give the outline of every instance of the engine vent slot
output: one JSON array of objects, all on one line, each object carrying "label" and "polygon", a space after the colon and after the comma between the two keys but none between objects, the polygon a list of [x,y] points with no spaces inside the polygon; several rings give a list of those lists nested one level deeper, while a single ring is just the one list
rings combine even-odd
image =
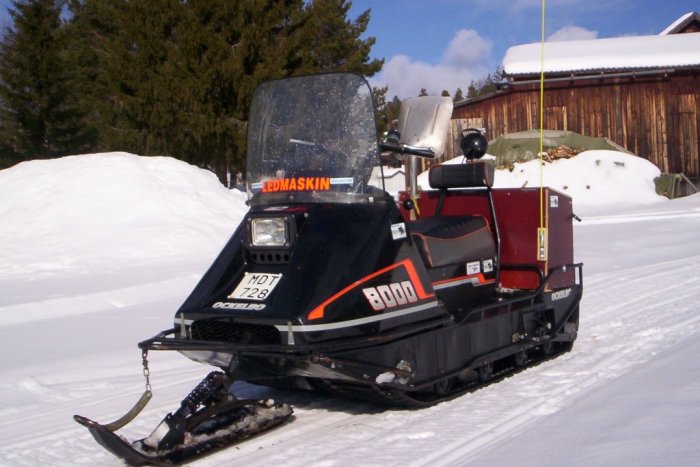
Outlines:
[{"label": "engine vent slot", "polygon": [[248,251],[249,258],[253,263],[260,264],[285,264],[289,262],[291,254],[292,253],[288,250],[273,251],[259,250]]},{"label": "engine vent slot", "polygon": [[199,320],[192,323],[191,328],[191,337],[195,340],[220,341],[242,344],[253,345],[265,345],[267,344],[276,345],[280,343],[280,335],[278,330],[274,326],[268,325],[260,325],[244,323],[240,323],[224,320]]}]

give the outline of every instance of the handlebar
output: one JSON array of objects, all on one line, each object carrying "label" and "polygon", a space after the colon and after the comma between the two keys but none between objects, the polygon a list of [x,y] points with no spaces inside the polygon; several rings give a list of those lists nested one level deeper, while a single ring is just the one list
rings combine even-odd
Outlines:
[{"label": "handlebar", "polygon": [[435,153],[432,148],[426,147],[419,147],[403,144],[384,141],[379,143],[379,146],[382,151],[389,151],[401,154],[405,154],[417,156],[427,158],[435,158]]}]

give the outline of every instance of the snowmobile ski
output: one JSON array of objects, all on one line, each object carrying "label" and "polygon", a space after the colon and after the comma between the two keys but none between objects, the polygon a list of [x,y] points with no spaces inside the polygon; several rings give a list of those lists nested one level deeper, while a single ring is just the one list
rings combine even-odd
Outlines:
[{"label": "snowmobile ski", "polygon": [[176,465],[193,460],[275,428],[289,419],[293,410],[286,404],[268,401],[239,400],[228,393],[229,381],[222,372],[212,372],[183,400],[179,409],[167,415],[150,436],[131,442],[116,433],[114,429],[79,415],[74,415],[74,420],[87,428],[95,440],[104,448],[130,465],[138,466],[147,465]]}]

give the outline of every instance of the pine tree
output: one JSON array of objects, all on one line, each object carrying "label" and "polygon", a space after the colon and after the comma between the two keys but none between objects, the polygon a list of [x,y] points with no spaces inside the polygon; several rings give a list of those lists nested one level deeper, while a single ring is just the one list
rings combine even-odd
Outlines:
[{"label": "pine tree", "polygon": [[261,82],[269,79],[321,71],[352,71],[372,75],[381,68],[382,60],[370,60],[369,54],[374,38],[361,39],[369,19],[369,10],[352,22],[346,18],[350,3],[338,0],[248,0],[242,3],[223,0],[113,0],[71,0],[70,7],[73,14],[72,30],[82,54],[81,64],[93,64],[94,83],[90,97],[99,125],[101,147],[106,150],[122,149],[144,155],[170,155],[215,171],[223,182],[243,166],[245,150],[245,126],[253,91]]},{"label": "pine tree", "polygon": [[72,62],[78,71],[78,81],[83,91],[80,104],[83,109],[89,109],[90,121],[96,128],[98,133],[98,150],[129,149],[125,146],[114,145],[105,135],[105,128],[116,124],[109,118],[118,112],[119,106],[117,100],[111,97],[107,91],[111,83],[106,84],[106,68],[117,59],[116,52],[107,48],[108,39],[116,36],[118,28],[121,27],[121,21],[117,21],[117,1],[104,2],[87,0],[67,0],[68,11],[70,12],[70,20],[66,25],[66,34],[70,46]]},{"label": "pine tree", "polygon": [[354,20],[349,20],[347,16],[352,3],[345,0],[311,0],[305,8],[305,18],[299,38],[300,42],[299,56],[301,60],[300,66],[296,73],[310,73],[322,71],[344,71],[360,73],[365,76],[372,76],[380,70],[383,65],[384,59],[370,59],[369,55],[376,40],[373,36],[361,40],[361,35],[366,31],[370,17],[370,10],[366,10]]},{"label": "pine tree", "polygon": [[495,82],[499,82],[504,80],[505,78],[505,72],[502,66],[498,65],[493,75],[493,81]]},{"label": "pine tree", "polygon": [[467,94],[466,99],[471,99],[479,96],[479,91],[478,84],[473,81],[472,80],[467,90]]},{"label": "pine tree", "polygon": [[418,97],[428,96],[428,93],[426,88],[421,88],[419,92]]},{"label": "pine tree", "polygon": [[[502,81],[504,77],[504,73],[502,67],[499,65],[493,75],[488,74],[486,78],[478,81],[479,82],[472,81],[469,85],[466,98],[471,99],[491,94],[498,91],[498,87],[495,83]],[[458,90],[461,95],[461,89]],[[455,97],[455,103],[457,100]]]},{"label": "pine tree", "polygon": [[92,99],[100,119],[100,138],[103,149],[122,149],[144,155],[168,155],[214,170],[225,183],[228,171],[242,165],[247,107],[253,90],[261,80],[287,75],[283,24],[289,23],[287,15],[295,10],[301,12],[302,0],[232,2],[224,0],[191,0],[185,3],[175,0],[140,0],[103,2],[99,0],[85,0],[71,3],[76,34],[89,35],[90,47],[84,49],[84,56],[97,59],[97,74]]},{"label": "pine tree", "polygon": [[383,87],[372,87],[372,94],[377,116],[376,126],[379,133],[386,131],[387,127],[387,123],[384,114],[385,109],[387,104],[386,99],[386,94],[388,91],[388,85]]},{"label": "pine tree", "polygon": [[385,119],[387,123],[387,129],[389,126],[393,126],[394,122],[398,120],[401,106],[401,101],[398,96],[394,96],[392,100],[386,104],[383,114]]},{"label": "pine tree", "polygon": [[386,94],[388,90],[388,86],[378,88],[373,88],[373,94],[377,111],[377,130],[380,134],[387,131],[392,128],[394,123],[398,118],[401,104],[401,100],[395,95],[391,101],[386,101]]},{"label": "pine tree", "polygon": [[447,90],[443,90],[441,94],[441,97],[450,97],[450,95],[448,91]]},{"label": "pine tree", "polygon": [[479,96],[483,96],[495,92],[497,89],[495,82],[491,75],[492,74],[488,74],[485,80],[481,84],[478,94]]},{"label": "pine tree", "polygon": [[23,160],[38,158],[50,158],[80,153],[90,149],[94,141],[94,134],[86,124],[84,115],[80,112],[77,104],[78,96],[74,83],[67,45],[60,17],[62,2],[53,0],[13,1],[9,12],[13,22],[0,43],[0,136],[1,144],[0,151],[7,165]]},{"label": "pine tree", "polygon": [[71,2],[73,14],[72,30],[75,37],[87,38],[87,46],[81,49],[84,62],[94,62],[95,82],[91,90],[91,104],[98,114],[101,148],[111,150],[125,150],[145,155],[171,155],[167,144],[180,144],[176,134],[178,102],[174,98],[180,91],[182,77],[173,71],[172,65],[176,62],[177,47],[173,42],[175,31],[181,29],[182,11],[180,2],[173,0],[147,0],[102,2],[97,0]]},{"label": "pine tree", "polygon": [[453,98],[453,102],[459,102],[463,100],[464,100],[463,92],[461,88],[457,88],[457,89]]}]

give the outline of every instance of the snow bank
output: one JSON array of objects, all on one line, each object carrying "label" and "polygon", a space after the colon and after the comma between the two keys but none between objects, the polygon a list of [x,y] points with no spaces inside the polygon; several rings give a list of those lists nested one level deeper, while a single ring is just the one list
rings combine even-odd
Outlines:
[{"label": "snow bank", "polygon": [[216,253],[240,221],[245,211],[243,193],[228,190],[220,184],[214,174],[169,157],[143,157],[120,152],[65,157],[60,159],[28,161],[0,172],[0,242],[3,246],[3,260],[0,264],[0,276],[29,276],[33,278],[60,273],[89,273],[100,270],[145,264],[155,259],[162,261],[175,260],[186,250]]},{"label": "snow bank", "polygon": [[399,191],[404,190],[406,185],[404,168],[394,168],[386,166],[383,166],[381,172],[378,167],[374,167],[371,175],[369,185],[381,186],[381,179],[383,174],[385,190],[396,197]]},{"label": "snow bank", "polygon": [[[550,163],[544,162],[543,184],[567,194],[572,197],[576,206],[598,206],[646,204],[667,199],[655,193],[655,180],[661,173],[657,167],[645,159],[615,151],[598,150],[585,151],[570,159],[560,159]],[[539,160],[534,160],[515,165],[513,171],[500,170],[495,178],[496,187],[540,186]]]},{"label": "snow bank", "polygon": [[[240,222],[246,210],[244,193],[224,188],[212,173],[168,157],[142,157],[126,153],[105,153],[26,162],[0,172],[0,242],[3,246],[3,260],[0,264],[0,306],[15,306],[12,310],[5,309],[5,321],[36,319],[64,308],[76,313],[103,309],[110,304],[125,305],[139,299],[144,282],[151,284],[152,296],[165,295],[170,284],[162,279],[176,277],[184,291],[204,272]],[[655,194],[653,180],[659,173],[658,169],[643,159],[611,151],[587,151],[569,160],[560,160],[544,166],[545,184],[572,196],[577,214],[588,216],[635,204],[649,203],[665,199]],[[538,160],[516,165],[512,172],[498,170],[495,180],[496,187],[540,186]],[[399,168],[386,171],[390,177],[388,187],[396,192],[403,184],[403,173]],[[68,308],[59,300],[79,294],[85,303],[80,307],[75,300]],[[428,188],[426,172],[419,177],[422,187]],[[24,303],[44,303],[30,311]],[[96,275],[109,276],[109,280],[95,281]],[[184,276],[198,270],[194,279]],[[460,163],[460,157],[448,163]]]},{"label": "snow bank", "polygon": [[[244,194],[237,190],[228,190],[220,184],[214,174],[169,157],[140,157],[129,153],[115,152],[26,162],[0,172],[0,242],[3,246],[4,259],[0,264],[0,276],[43,278],[58,273],[92,273],[97,270],[121,269],[125,265],[136,266],[154,261],[177,261],[184,250],[199,252],[209,260],[216,254],[240,221],[246,210]],[[644,159],[613,151],[585,151],[572,159],[564,159],[544,164],[544,184],[573,197],[576,208],[600,209],[658,202],[666,199],[655,193],[654,180],[660,173],[659,169]],[[498,170],[495,179],[495,187],[536,187],[540,185],[539,161],[515,164],[513,171]],[[391,181],[403,183],[401,170],[393,170]],[[428,190],[427,173],[419,175],[419,185]],[[447,163],[460,163],[462,159],[456,158]]]},{"label": "snow bank", "polygon": [[[244,193],[222,187],[213,173],[169,157],[143,157],[121,152],[113,152],[25,162],[0,172],[0,242],[3,246],[3,260],[0,264],[0,275],[20,279],[27,276],[33,279],[61,274],[91,274],[97,271],[132,269],[151,262],[177,262],[185,250],[197,253],[207,265],[239,223],[246,210]],[[544,184],[572,196],[576,209],[599,210],[666,200],[655,193],[654,180],[660,170],[644,159],[613,151],[586,151],[571,159],[544,164]],[[516,164],[512,171],[498,170],[495,180],[495,187],[537,187],[540,183],[539,161]],[[418,176],[422,189],[428,189],[427,172]],[[402,171],[394,170],[392,181],[403,183]],[[447,163],[461,163],[460,157]]]},{"label": "snow bank", "polygon": [[[642,158],[615,151],[603,150],[583,151],[572,159],[559,159],[551,163],[543,162],[543,185],[555,189],[572,197],[575,209],[582,208],[588,211],[604,211],[614,208],[621,208],[636,205],[667,201],[665,197],[656,194],[654,179],[662,173],[655,165]],[[512,171],[497,169],[494,182],[494,188],[540,187],[540,163],[538,159],[522,163],[516,163]],[[423,189],[429,189],[428,172],[419,175],[418,182]],[[458,157],[446,163],[462,163],[463,158]]]}]

